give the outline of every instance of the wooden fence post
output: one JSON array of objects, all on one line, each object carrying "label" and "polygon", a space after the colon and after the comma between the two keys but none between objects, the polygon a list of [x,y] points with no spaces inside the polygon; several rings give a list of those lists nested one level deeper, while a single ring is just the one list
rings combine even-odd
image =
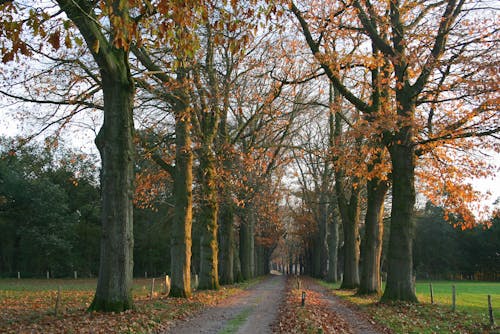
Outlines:
[{"label": "wooden fence post", "polygon": [[452,285],[452,311],[454,312],[456,309],[456,289],[455,285]]},{"label": "wooden fence post", "polygon": [[154,289],[155,282],[155,278],[152,278],[151,288],[150,299],[150,300],[153,299]]},{"label": "wooden fence post", "polygon": [[55,316],[58,316],[59,313],[60,303],[61,287],[59,285],[58,288],[56,300],[55,308],[54,312]]},{"label": "wooden fence post", "polygon": [[434,304],[433,289],[432,283],[430,281],[429,286],[430,290],[430,294],[431,304]]},{"label": "wooden fence post", "polygon": [[21,277],[19,270],[17,273],[17,278],[20,279]]},{"label": "wooden fence post", "polygon": [[494,317],[493,312],[492,304],[491,299],[491,295],[488,295],[488,309],[490,324],[491,327],[494,327],[495,325]]},{"label": "wooden fence post", "polygon": [[171,281],[168,275],[166,275],[165,278],[165,292],[164,292],[168,297],[168,295],[170,291],[171,285]]}]

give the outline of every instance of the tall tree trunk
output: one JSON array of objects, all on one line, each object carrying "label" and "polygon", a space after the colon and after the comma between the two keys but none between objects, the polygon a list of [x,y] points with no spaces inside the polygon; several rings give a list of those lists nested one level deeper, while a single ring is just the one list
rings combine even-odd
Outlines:
[{"label": "tall tree trunk", "polygon": [[266,247],[257,243],[255,245],[255,266],[256,264],[255,272],[255,276],[260,276],[266,274],[266,260],[267,256],[266,255],[267,251]]},{"label": "tall tree trunk", "polygon": [[[104,100],[104,122],[96,139],[96,144],[100,153],[102,164],[101,180],[102,196],[102,226],[99,274],[95,297],[89,309],[93,310],[119,312],[132,308],[132,296],[131,292],[133,269],[133,208],[132,203],[134,188],[134,147],[133,140],[134,132],[133,117],[134,85],[126,64],[121,65],[112,72],[101,69]],[[116,54],[125,59],[125,52],[116,50]]]},{"label": "tall tree trunk", "polygon": [[[241,263],[239,254],[240,250],[239,243],[235,241],[237,241],[236,235],[233,239],[234,239],[234,247],[235,255],[237,252],[238,256],[234,256],[234,267],[233,265],[234,273],[234,281],[237,282],[241,282],[244,280],[241,267]],[[241,226],[240,225],[240,230],[237,231],[240,232],[241,228]]]},{"label": "tall tree trunk", "polygon": [[170,295],[178,297],[187,297],[191,296],[191,272],[190,268],[191,262],[191,247],[192,241],[191,237],[192,221],[192,168],[193,158],[191,146],[191,139],[189,127],[190,119],[188,106],[188,104],[180,98],[176,106],[176,122],[175,126],[176,142],[175,174],[173,191],[175,206],[174,216],[172,225],[171,244],[171,272],[172,276]]},{"label": "tall tree trunk", "polygon": [[[344,166],[336,166],[334,173],[335,177],[335,189],[339,211],[342,222],[344,239],[343,256],[343,278],[341,288],[348,289],[353,289],[359,287],[359,246],[360,242],[359,235],[360,203],[360,192],[359,179],[356,177],[352,177],[350,189],[350,198],[347,200],[346,187]],[[333,127],[333,138],[330,139],[330,146],[335,141],[337,145],[342,145],[342,120],[339,114],[340,110],[334,115],[330,114],[330,135]],[[335,91],[330,93],[330,100],[333,96],[337,109],[341,104],[341,96],[336,89]],[[338,161],[338,157],[334,157],[334,164]]]},{"label": "tall tree trunk", "polygon": [[359,188],[357,189],[352,188],[350,201],[348,205],[342,205],[344,208],[340,210],[343,224],[344,244],[344,254],[343,277],[341,288],[346,289],[353,289],[359,287],[359,259],[360,253],[359,244],[360,246],[359,229],[360,210],[359,201]]},{"label": "tall tree trunk", "polygon": [[244,280],[247,280],[254,277],[255,269],[255,260],[254,256],[255,250],[254,235],[255,213],[252,205],[248,203],[247,210],[247,219],[241,223],[240,228],[240,249],[239,249],[241,268],[242,276]]},{"label": "tall tree trunk", "polygon": [[[127,29],[122,25],[112,25],[104,34],[99,24],[93,19],[95,15],[94,10],[90,3],[58,0],[58,4],[68,17],[78,28],[100,70],[104,102],[104,122],[95,141],[101,157],[102,165],[101,179],[102,199],[102,227],[99,274],[96,291],[90,310],[121,312],[132,307],[133,243],[133,210],[132,201],[134,190],[134,139],[133,108],[135,89],[130,70],[128,52],[123,48],[116,48],[111,42],[117,34],[121,34],[127,44],[127,33],[120,29]],[[113,1],[108,4],[112,7],[115,17],[127,22],[129,16],[128,6],[119,1]],[[101,46],[96,49],[96,44]]]},{"label": "tall tree trunk", "polygon": [[[321,274],[321,255],[320,257],[321,249],[321,242],[320,233],[318,229],[313,237],[313,243],[311,251],[311,257],[312,261],[311,266],[311,276],[316,278],[320,278]],[[319,230],[319,225],[318,228]]]},{"label": "tall tree trunk", "polygon": [[358,294],[381,294],[381,288],[380,265],[382,251],[383,239],[383,224],[384,202],[385,196],[388,190],[389,186],[388,182],[375,178],[367,182],[367,210],[365,218],[365,239],[362,257],[363,263]]},{"label": "tall tree trunk", "polygon": [[389,148],[393,168],[392,173],[393,187],[390,234],[388,256],[388,274],[386,287],[382,299],[385,300],[402,300],[416,302],[417,300],[413,279],[413,262],[412,247],[413,243],[415,192],[414,183],[415,156],[414,147],[411,143],[405,144],[407,138],[411,137],[411,128],[402,128]]},{"label": "tall tree trunk", "polygon": [[228,195],[224,192],[220,209],[219,220],[220,224],[219,235],[218,237],[220,250],[219,255],[219,265],[220,284],[234,284],[234,246],[235,242],[234,237],[234,211]]},{"label": "tall tree trunk", "polygon": [[[220,249],[219,258],[220,267],[219,265],[220,282],[223,284],[233,284],[235,281],[235,272],[238,272],[238,278],[241,274],[241,270],[236,268],[235,261],[240,259],[235,255],[236,247],[234,220],[234,204],[231,195],[231,186],[229,181],[223,185],[220,196],[221,200],[221,205],[219,217],[220,224],[219,235],[219,245]],[[216,141],[218,156],[223,158],[223,166],[226,171],[230,171],[233,167],[233,159],[227,123],[227,119],[230,106],[230,98],[232,83],[231,77],[233,68],[233,65],[229,58],[226,58],[226,73],[224,77],[222,88],[222,107],[220,111],[220,116]]]},{"label": "tall tree trunk", "polygon": [[329,267],[327,275],[327,282],[337,282],[338,278],[337,265],[338,267],[338,255],[339,233],[338,214],[332,211],[332,219],[328,225],[329,231],[328,237]]},{"label": "tall tree trunk", "polygon": [[314,237],[315,241],[313,244],[313,259],[312,276],[318,278],[323,278],[326,273],[326,266],[328,258],[327,244],[326,240],[327,236],[328,204],[326,199],[326,195],[323,190],[319,198],[318,212],[317,221],[318,225],[318,229]]},{"label": "tall tree trunk", "polygon": [[[327,195],[323,189],[320,198],[320,202],[319,213],[320,217],[319,236],[320,247],[319,252],[320,261],[319,268],[319,272],[320,278],[324,278],[327,272],[328,253],[327,236],[328,232],[327,228],[328,222],[328,206]],[[321,182],[325,183],[327,182],[325,179]],[[324,174],[327,174],[326,168]],[[325,187],[325,185],[322,186]]]},{"label": "tall tree trunk", "polygon": [[199,289],[219,289],[218,264],[217,220],[218,216],[218,194],[216,186],[216,182],[215,157],[211,147],[206,144],[201,150],[200,158],[201,184],[200,223],[202,228],[200,259],[200,266]]}]

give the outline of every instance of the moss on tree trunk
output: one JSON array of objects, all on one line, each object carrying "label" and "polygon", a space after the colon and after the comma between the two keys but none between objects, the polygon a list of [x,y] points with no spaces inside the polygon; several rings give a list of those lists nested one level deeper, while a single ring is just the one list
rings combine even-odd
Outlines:
[{"label": "moss on tree trunk", "polygon": [[220,283],[225,284],[234,284],[234,229],[233,224],[234,216],[232,204],[228,195],[223,194],[223,201],[220,209],[219,220],[219,227],[220,225],[218,240],[219,238],[219,246],[220,250],[219,255],[219,263]]},{"label": "moss on tree trunk", "polygon": [[383,224],[384,200],[389,186],[387,181],[383,181],[377,178],[375,178],[367,182],[367,210],[365,218],[365,232],[364,245],[362,257],[363,263],[360,280],[360,285],[358,290],[358,294],[381,294],[381,288],[380,265],[382,251],[383,237]]},{"label": "moss on tree trunk", "polygon": [[200,158],[201,186],[201,197],[199,222],[202,228],[202,232],[200,246],[200,266],[199,289],[219,289],[218,264],[217,218],[218,212],[218,195],[216,185],[215,157],[210,146],[206,144],[201,150]]},{"label": "moss on tree trunk", "polygon": [[189,109],[186,102],[180,99],[176,106],[176,123],[175,127],[176,141],[176,150],[174,188],[173,192],[175,205],[174,217],[172,225],[171,244],[171,266],[172,282],[170,295],[178,297],[187,297],[191,296],[191,247],[192,241],[191,237],[192,221],[192,168],[193,158],[191,146],[190,125]]},{"label": "moss on tree trunk", "polygon": [[413,258],[412,249],[413,243],[415,194],[414,181],[415,158],[414,147],[412,144],[406,144],[403,138],[407,138],[411,132],[409,128],[404,128],[394,140],[394,144],[389,147],[393,169],[392,173],[393,185],[393,193],[392,210],[388,256],[388,271],[386,288],[381,300],[400,300],[416,302],[417,300],[413,279]]}]

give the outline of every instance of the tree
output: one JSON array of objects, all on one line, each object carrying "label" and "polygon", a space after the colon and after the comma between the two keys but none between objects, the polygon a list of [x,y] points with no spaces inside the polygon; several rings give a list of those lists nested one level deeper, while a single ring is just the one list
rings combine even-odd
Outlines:
[{"label": "tree", "polygon": [[[132,307],[131,286],[132,282],[133,248],[132,217],[133,173],[134,148],[132,141],[134,133],[132,114],[135,89],[130,70],[127,50],[134,34],[130,30],[132,24],[129,12],[129,6],[122,1],[115,1],[103,4],[98,14],[97,9],[100,4],[84,0],[77,2],[60,0],[56,2],[70,21],[69,26],[73,23],[85,41],[100,71],[104,102],[104,123],[96,139],[96,144],[101,155],[102,163],[101,183],[102,193],[102,210],[101,258],[98,283],[95,296],[89,309],[107,311],[122,311]],[[2,13],[11,16],[18,10],[23,10],[27,14],[28,20],[15,20],[14,33],[2,24],[2,29],[10,40],[10,49],[6,50],[4,45],[4,61],[13,60],[16,53],[30,54],[20,32],[24,30],[49,43],[57,49],[59,45],[60,34],[58,30],[47,36],[44,29],[39,28],[50,20],[63,20],[59,12],[52,15],[43,9],[29,12],[27,8],[14,2],[1,5]],[[109,19],[110,25],[107,29],[100,24],[101,14]]]},{"label": "tree", "polygon": [[[361,209],[360,203],[361,199],[361,187],[359,178],[352,178],[350,185],[346,184],[345,173],[344,167],[336,166],[335,179],[335,185],[340,217],[341,215],[344,237],[344,259],[342,288],[349,289],[357,288],[359,284],[359,258],[360,254],[359,247],[360,240],[359,233],[359,228]],[[340,145],[341,121],[337,113],[336,120],[335,133],[336,145]]]},{"label": "tree", "polygon": [[111,25],[111,35],[108,39],[96,21],[95,4],[83,0],[77,4],[70,1],[57,1],[60,7],[79,29],[99,67],[102,83],[104,103],[104,123],[96,139],[96,144],[101,155],[102,163],[101,183],[102,193],[102,223],[101,256],[98,283],[95,296],[89,309],[94,310],[119,312],[133,307],[131,291],[133,268],[133,221],[132,204],[134,175],[133,171],[134,151],[133,138],[134,134],[133,115],[133,106],[135,87],[130,70],[127,47],[131,40],[129,30],[130,24],[129,7],[121,1],[113,1],[108,8]]},{"label": "tree", "polygon": [[[394,89],[397,119],[397,125],[393,133],[385,135],[385,142],[390,154],[392,165],[393,195],[391,225],[388,260],[388,282],[383,296],[383,300],[405,300],[416,301],[413,283],[412,260],[413,209],[415,202],[415,168],[416,164],[415,139],[418,128],[415,118],[419,99],[426,94],[425,90],[446,66],[450,64],[457,40],[452,36],[452,32],[461,29],[461,24],[455,25],[458,19],[466,21],[467,9],[465,2],[451,0],[439,6],[428,5],[411,14],[409,21],[403,21],[404,15],[409,14],[413,7],[404,6],[398,2],[391,2],[387,9],[391,31],[387,39],[378,32],[379,11],[374,11],[369,4],[365,6],[358,1],[354,1],[359,20],[373,43],[391,63],[395,80]],[[433,32],[423,48],[414,48],[406,42],[417,36],[416,28],[423,17],[430,17],[431,13],[440,18],[427,25]],[[415,52],[421,61],[418,65],[409,66]],[[474,106],[468,113],[476,114]],[[462,126],[452,120],[456,128]],[[489,35],[492,31],[487,28],[485,34]],[[440,87],[435,91],[439,94]],[[481,131],[474,134],[479,136]],[[432,115],[429,119],[432,123]]]},{"label": "tree", "polygon": [[26,145],[16,150],[12,149],[14,142],[2,139],[0,152],[0,223],[4,232],[1,237],[0,258],[1,272],[6,276],[15,276],[18,271],[25,277],[39,277],[47,271],[54,277],[64,277],[72,275],[73,270],[78,270],[82,276],[96,273],[98,266],[98,251],[99,223],[99,193],[95,183],[91,161],[83,155],[65,149],[48,147],[43,148],[39,145]]},{"label": "tree", "polygon": [[[494,83],[488,79],[479,85],[475,74],[488,72],[493,63],[488,57],[497,30],[488,23],[479,29],[470,30],[470,23],[475,20],[468,15],[475,11],[462,1],[448,1],[437,4],[401,3],[397,1],[385,4],[354,1],[351,6],[346,4],[333,4],[330,14],[325,17],[311,8],[309,18],[320,22],[316,40],[311,33],[310,26],[297,6],[291,4],[291,10],[299,21],[310,49],[333,84],[345,98],[360,111],[364,113],[380,134],[381,141],[387,149],[391,158],[393,182],[388,280],[383,299],[416,301],[412,280],[412,253],[413,209],[415,202],[415,170],[417,156],[435,151],[437,144],[444,145],[465,143],[464,138],[489,136],[500,130],[491,121]],[[358,60],[369,69],[378,71],[380,64],[388,63],[384,70],[387,74],[380,78],[390,87],[384,105],[393,107],[378,109],[383,96],[382,91],[372,78],[372,100],[367,104],[351,89],[343,83],[339,74],[339,68],[357,65],[350,60]],[[349,56],[346,63],[333,54],[331,46],[325,43],[327,33],[340,36],[361,31],[372,45],[374,51],[370,57],[362,53]],[[473,54],[484,60],[482,66],[474,62],[469,66],[464,60],[470,61]],[[467,99],[467,106],[459,102],[474,95],[474,99]],[[459,75],[459,69],[466,70],[467,76]],[[374,110],[379,110],[379,115],[373,119]],[[441,117],[438,122],[435,114],[439,110]],[[438,94],[427,100],[428,94]],[[329,30],[333,25],[342,28]],[[418,144],[426,147],[417,149]],[[427,139],[417,139],[421,135]]]}]

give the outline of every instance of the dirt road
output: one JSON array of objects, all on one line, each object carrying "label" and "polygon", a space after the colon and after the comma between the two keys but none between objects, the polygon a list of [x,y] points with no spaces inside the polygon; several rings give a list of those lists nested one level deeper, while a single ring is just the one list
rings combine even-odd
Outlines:
[{"label": "dirt road", "polygon": [[208,308],[199,314],[184,321],[178,323],[167,332],[172,334],[217,333],[238,333],[242,334],[246,333],[250,334],[259,333],[272,333],[271,328],[272,323],[277,319],[279,306],[284,296],[285,282],[285,276],[272,275],[240,294],[230,297],[214,307]]},{"label": "dirt road", "polygon": [[[304,328],[300,327],[303,323],[290,327],[282,326],[283,320],[289,324],[295,321],[303,322],[305,320],[297,318],[298,313],[312,312],[308,307],[297,309],[298,300],[289,300],[292,283],[286,283],[287,277],[279,275],[270,275],[261,282],[242,292],[226,299],[217,305],[206,309],[190,318],[178,322],[166,333],[179,334],[192,334],[196,333],[219,334],[239,333],[244,334],[260,334],[273,333],[273,326],[276,333],[296,333],[309,332]],[[390,333],[384,328],[380,327],[360,312],[354,309],[310,278],[303,277],[304,289],[310,295],[314,292],[316,305],[311,316],[316,327],[323,328],[322,333],[377,334]],[[325,326],[326,322],[335,322],[334,326]]]}]

